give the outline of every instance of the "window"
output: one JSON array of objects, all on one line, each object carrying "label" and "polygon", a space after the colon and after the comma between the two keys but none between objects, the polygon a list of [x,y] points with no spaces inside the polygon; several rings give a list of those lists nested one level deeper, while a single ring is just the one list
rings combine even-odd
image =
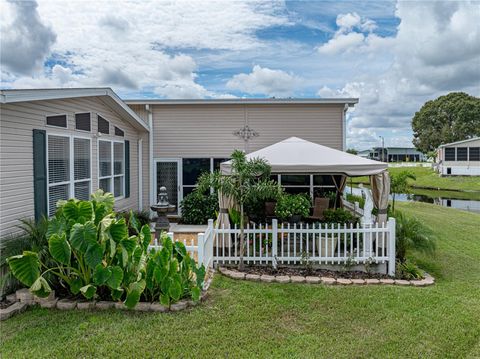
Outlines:
[{"label": "window", "polygon": [[455,161],[455,148],[445,148],[445,161]]},{"label": "window", "polygon": [[90,160],[91,156],[90,145],[90,139],[69,136],[53,135],[48,135],[47,153],[48,157],[48,212],[51,217],[56,211],[56,205],[59,200],[67,200],[74,197],[83,200],[88,200],[91,190],[91,181]]},{"label": "window", "polygon": [[119,128],[115,126],[114,128],[114,132],[115,136],[120,136],[124,137],[124,131]]},{"label": "window", "polygon": [[196,185],[198,179],[203,172],[211,172],[211,167],[210,158],[184,158],[182,161],[182,173],[183,195],[184,197],[188,194],[192,192]]},{"label": "window", "polygon": [[88,131],[89,133],[91,130],[91,122],[90,113],[78,113],[76,114],[75,115],[75,122],[76,130]]},{"label": "window", "polygon": [[214,158],[213,161],[213,170],[215,171],[220,170],[220,164],[223,162],[229,161],[231,159],[227,158]]},{"label": "window", "polygon": [[470,147],[469,150],[469,160],[472,161],[480,161],[480,147]]},{"label": "window", "polygon": [[50,126],[60,127],[65,128],[67,128],[67,116],[65,115],[55,115],[51,116],[47,116],[46,119],[46,124]]},{"label": "window", "polygon": [[99,115],[98,116],[98,131],[99,133],[108,134],[110,133],[109,128],[109,122]]},{"label": "window", "polygon": [[467,154],[468,148],[466,147],[458,147],[457,150],[457,161],[467,161]]},{"label": "window", "polygon": [[99,150],[98,154],[99,158],[99,188],[106,192],[112,192],[115,197],[121,197],[124,195],[125,181],[125,161],[124,142],[120,142],[104,140],[99,140],[98,146]]}]

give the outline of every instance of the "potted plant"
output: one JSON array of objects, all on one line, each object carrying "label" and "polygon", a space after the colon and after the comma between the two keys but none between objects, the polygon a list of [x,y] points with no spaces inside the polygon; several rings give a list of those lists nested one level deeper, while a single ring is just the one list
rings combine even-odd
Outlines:
[{"label": "potted plant", "polygon": [[299,223],[303,217],[309,216],[310,210],[310,201],[307,195],[301,194],[294,195],[290,194],[284,194],[278,199],[275,211],[276,215],[282,220],[287,220],[293,223]]}]

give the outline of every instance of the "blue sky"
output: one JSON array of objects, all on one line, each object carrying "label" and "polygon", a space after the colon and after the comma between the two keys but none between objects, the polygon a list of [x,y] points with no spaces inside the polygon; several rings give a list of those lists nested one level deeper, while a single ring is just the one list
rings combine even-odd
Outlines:
[{"label": "blue sky", "polygon": [[0,7],[2,40],[1,86],[5,88],[110,86],[123,98],[210,98],[245,97],[360,97],[360,103],[348,115],[347,143],[358,150],[379,144],[379,136],[385,136],[387,146],[411,145],[410,119],[424,102],[451,91],[464,91],[477,96],[480,92],[480,3],[476,1],[425,1],[421,2],[373,1],[131,1],[76,1],[60,2],[52,0],[25,1],[1,0]]}]

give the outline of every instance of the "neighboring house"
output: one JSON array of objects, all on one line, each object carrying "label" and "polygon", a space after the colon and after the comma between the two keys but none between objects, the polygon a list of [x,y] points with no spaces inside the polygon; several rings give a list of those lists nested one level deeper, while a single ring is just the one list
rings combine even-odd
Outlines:
[{"label": "neighboring house", "polygon": [[10,90],[0,91],[0,237],[17,230],[20,218],[38,218],[43,215],[53,215],[57,200],[72,198],[87,199],[98,187],[115,194],[117,210],[142,208],[149,203],[148,197],[144,202],[138,195],[142,185],[141,158],[147,158],[143,166],[148,169],[148,125],[134,112],[110,89],[95,89]]},{"label": "neighboring house", "polygon": [[382,154],[382,147],[374,147],[373,149],[366,150],[359,152],[359,156],[381,161],[386,162],[423,162],[427,160],[427,158],[424,154],[412,147],[383,147],[383,157]]},{"label": "neighboring house", "polygon": [[479,137],[469,139],[441,145],[437,150],[437,159],[436,168],[438,173],[442,175],[480,176],[480,137]]},{"label": "neighboring house", "polygon": [[[203,172],[218,169],[220,164],[229,157],[234,149],[242,149],[249,153],[294,136],[339,150],[346,150],[345,125],[345,114],[348,108],[357,103],[359,99],[223,99],[201,100],[149,100],[141,99],[124,101],[145,120],[151,124],[152,148],[152,174],[150,194],[152,203],[157,195],[158,188],[162,185],[167,187],[170,202],[178,206],[182,198],[194,190],[199,174]],[[300,176],[281,177],[281,184],[289,187],[290,191],[303,191],[311,185],[310,177]],[[329,181],[324,185],[334,187]]]},{"label": "neighboring house", "polygon": [[[109,88],[92,88],[88,89],[0,90],[0,237],[15,231],[21,218],[38,218],[42,215],[53,215],[57,200],[75,197],[86,200],[98,187],[115,194],[117,210],[148,209],[150,204],[156,201],[158,188],[163,185],[168,189],[170,202],[178,207],[182,198],[193,190],[199,174],[219,168],[219,164],[228,158],[235,148],[251,152],[293,136],[341,150],[346,150],[345,114],[359,99],[245,99],[211,100],[122,100]],[[311,185],[312,178],[299,176],[280,176],[281,184],[295,191]],[[327,187],[332,184],[320,182],[313,185]]]}]

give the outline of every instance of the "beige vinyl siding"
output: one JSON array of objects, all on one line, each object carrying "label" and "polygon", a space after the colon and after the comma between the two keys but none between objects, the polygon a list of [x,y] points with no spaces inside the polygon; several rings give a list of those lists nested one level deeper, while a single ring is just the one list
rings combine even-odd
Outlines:
[{"label": "beige vinyl siding", "polygon": [[[220,105],[216,104],[208,105],[188,105],[184,104],[168,105],[152,105],[153,117],[153,158],[217,157],[228,157],[234,149],[245,149],[245,142],[232,133],[242,128],[247,124],[260,135],[249,141],[249,152],[265,147],[290,137],[295,136],[337,149],[342,149],[343,143],[343,115],[344,105],[311,104],[286,104],[250,105],[236,104]],[[145,106],[131,105],[132,109],[141,116]]]},{"label": "beige vinyl siding", "polygon": [[[15,230],[20,218],[33,218],[34,214],[33,171],[33,154],[32,129],[44,129],[48,133],[90,136],[92,152],[91,163],[92,192],[98,188],[97,171],[98,173],[97,138],[92,136],[97,131],[97,113],[110,121],[111,125],[120,127],[125,133],[124,139],[130,141],[130,197],[126,199],[121,199],[116,202],[116,208],[120,210],[138,207],[138,186],[137,143],[139,136],[139,132],[123,119],[99,98],[95,97],[88,97],[84,98],[25,102],[0,105],[0,204],[0,237]],[[74,114],[81,112],[91,112],[91,133],[75,130],[75,121]],[[67,114],[68,129],[46,126],[46,115]],[[102,135],[101,138],[114,138],[119,140],[123,137]]]}]

